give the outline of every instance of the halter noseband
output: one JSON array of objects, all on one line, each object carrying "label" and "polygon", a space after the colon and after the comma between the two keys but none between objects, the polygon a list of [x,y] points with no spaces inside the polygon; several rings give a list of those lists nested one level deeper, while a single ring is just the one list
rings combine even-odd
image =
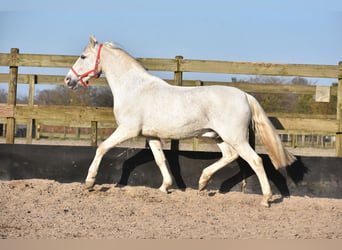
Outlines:
[{"label": "halter noseband", "polygon": [[93,69],[86,72],[82,74],[78,74],[76,70],[72,67],[71,66],[71,71],[77,76],[81,84],[86,87],[87,85],[88,87],[88,83],[83,81],[83,78],[88,76],[92,73],[94,73],[94,79],[99,78],[100,74],[97,73],[98,66],[100,62],[100,53],[103,46],[103,44],[99,44],[99,46],[96,59],[94,68]]}]

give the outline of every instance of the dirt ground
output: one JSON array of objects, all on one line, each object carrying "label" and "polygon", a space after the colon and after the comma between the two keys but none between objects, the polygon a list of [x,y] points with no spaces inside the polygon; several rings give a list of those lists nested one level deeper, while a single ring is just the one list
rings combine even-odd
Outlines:
[{"label": "dirt ground", "polygon": [[212,190],[199,192],[192,189],[180,190],[174,189],[168,194],[163,194],[159,190],[145,187],[117,187],[113,184],[96,185],[93,192],[86,191],[81,183],[60,183],[49,180],[42,180],[30,179],[28,180],[0,181],[0,237],[4,239],[79,239],[83,238],[94,239],[251,239],[342,239],[342,199],[333,199],[298,197],[283,198],[275,195],[270,208],[265,208],[259,205],[261,199],[260,195],[231,192],[222,194]]}]

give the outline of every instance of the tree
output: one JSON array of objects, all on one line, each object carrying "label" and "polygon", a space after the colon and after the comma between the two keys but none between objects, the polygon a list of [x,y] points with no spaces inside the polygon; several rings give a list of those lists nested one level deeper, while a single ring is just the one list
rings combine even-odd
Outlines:
[{"label": "tree", "polygon": [[295,109],[297,113],[318,114],[336,114],[337,100],[337,96],[332,96],[330,102],[326,103],[320,102],[316,102],[313,97],[312,95],[300,95],[296,103],[296,109]]},{"label": "tree", "polygon": [[[295,98],[293,94],[277,94],[271,93],[254,93],[253,95],[256,97],[266,112],[288,112],[293,109],[293,103]],[[250,78],[246,81],[249,82],[259,84],[285,84],[289,82],[288,78],[284,77],[264,76],[255,76]],[[262,86],[259,87],[262,88]]]},{"label": "tree", "polygon": [[92,106],[107,107],[113,107],[113,96],[111,91],[109,87],[91,87],[90,93],[91,95],[91,104]]},{"label": "tree", "polygon": [[315,83],[311,83],[308,79],[300,77],[294,77],[291,81],[292,84],[297,85],[312,85]]},{"label": "tree", "polygon": [[284,77],[265,76],[264,76],[255,76],[250,78],[246,81],[248,82],[262,84],[286,84],[288,81],[288,79]]},{"label": "tree", "polygon": [[113,99],[112,94],[109,87],[95,87],[79,88],[75,90],[71,90],[64,86],[58,86],[53,89],[48,89],[40,91],[37,95],[35,102],[42,105],[62,105],[85,106],[102,106],[109,107],[113,105]]},{"label": "tree", "polygon": [[0,103],[7,103],[7,93],[4,89],[0,89]]}]

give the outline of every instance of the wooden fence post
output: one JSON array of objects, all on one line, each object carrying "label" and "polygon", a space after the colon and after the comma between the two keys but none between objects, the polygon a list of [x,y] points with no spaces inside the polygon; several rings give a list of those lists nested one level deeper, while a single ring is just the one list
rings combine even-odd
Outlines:
[{"label": "wooden fence post", "polygon": [[[181,70],[180,72],[180,66],[182,59],[183,61],[183,56],[176,56],[175,58],[177,65],[177,69],[174,73],[174,84],[178,86],[182,86],[182,76],[183,74]],[[171,151],[178,151],[179,149],[179,140],[171,140]]]},{"label": "wooden fence post", "polygon": [[182,77],[183,73],[184,72],[180,71],[180,66],[182,59],[183,61],[183,56],[176,56],[175,59],[177,63],[177,69],[174,73],[174,81],[175,85],[182,86]]},{"label": "wooden fence post", "polygon": [[[30,75],[28,80],[29,84],[29,88],[28,103],[29,106],[33,107],[34,103],[34,96],[36,80],[36,75]],[[32,144],[32,134],[35,129],[34,127],[35,125],[35,120],[33,119],[29,119],[27,122],[27,126],[26,143],[28,144]]]},{"label": "wooden fence post", "polygon": [[[336,156],[341,157],[342,157],[342,75],[339,75],[338,81],[337,100],[337,117],[336,117],[338,124],[338,130],[336,133]],[[342,71],[342,60],[339,64],[340,72]]]},{"label": "wooden fence post", "polygon": [[9,66],[9,77],[8,96],[8,100],[7,104],[13,108],[13,116],[11,117],[7,117],[6,139],[6,143],[9,144],[14,144],[15,130],[15,122],[14,111],[16,104],[17,87],[18,69],[18,59],[19,49],[15,48],[12,48],[10,53]]},{"label": "wooden fence post", "polygon": [[92,121],[91,124],[91,146],[97,146],[97,129],[98,125],[97,121]]},{"label": "wooden fence post", "polygon": [[76,139],[80,139],[81,132],[81,128],[77,127],[75,130],[75,137]]}]

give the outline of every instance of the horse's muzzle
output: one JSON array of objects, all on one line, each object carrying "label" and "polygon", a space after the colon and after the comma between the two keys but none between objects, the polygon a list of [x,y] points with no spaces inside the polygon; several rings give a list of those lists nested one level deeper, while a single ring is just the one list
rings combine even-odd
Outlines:
[{"label": "horse's muzzle", "polygon": [[71,78],[69,77],[65,77],[64,81],[65,83],[68,87],[68,88],[73,89],[75,89],[77,85],[77,81],[75,81]]}]

